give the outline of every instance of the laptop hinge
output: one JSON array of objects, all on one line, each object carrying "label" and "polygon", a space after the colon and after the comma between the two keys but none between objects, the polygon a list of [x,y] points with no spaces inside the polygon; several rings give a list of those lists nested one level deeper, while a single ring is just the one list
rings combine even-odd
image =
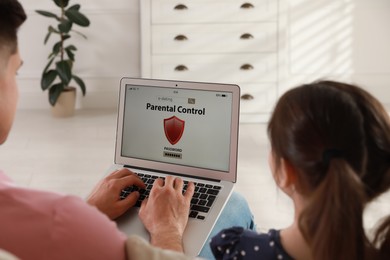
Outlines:
[{"label": "laptop hinge", "polygon": [[[161,171],[159,170],[145,168],[132,166],[130,165],[124,165],[124,167],[129,168],[135,169],[148,171],[165,174],[170,175],[172,175],[184,177],[190,178],[192,177],[185,174],[172,172]],[[221,182],[221,180],[219,180],[203,177],[198,177],[197,175],[196,179],[204,180],[208,181],[217,182]]]}]

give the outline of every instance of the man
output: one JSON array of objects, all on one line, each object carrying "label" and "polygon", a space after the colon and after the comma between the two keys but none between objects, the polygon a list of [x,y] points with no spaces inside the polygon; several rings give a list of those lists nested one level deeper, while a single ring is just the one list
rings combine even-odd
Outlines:
[{"label": "man", "polygon": [[[22,259],[126,259],[125,246],[126,236],[117,229],[116,225],[112,220],[119,216],[135,204],[139,195],[136,191],[123,200],[119,199],[120,191],[125,187],[133,185],[144,187],[144,183],[134,174],[125,169],[121,169],[112,173],[99,183],[87,200],[88,204],[76,197],[18,187],[12,183],[6,175],[0,171],[0,249],[7,251]],[[189,207],[194,188],[193,184],[189,185],[186,194],[182,194],[183,180],[167,176],[165,183],[160,178],[156,181],[148,200],[143,203],[140,212],[141,219],[151,234],[151,243],[156,246],[182,252],[182,235],[188,220]],[[26,19],[26,15],[18,0],[0,0],[0,145],[5,142],[10,131],[14,118],[18,97],[18,91],[15,77],[22,63],[17,46],[17,30]]]}]

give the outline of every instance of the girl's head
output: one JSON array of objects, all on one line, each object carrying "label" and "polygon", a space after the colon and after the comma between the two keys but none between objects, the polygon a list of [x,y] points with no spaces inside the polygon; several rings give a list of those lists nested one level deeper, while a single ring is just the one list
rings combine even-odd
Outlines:
[{"label": "girl's head", "polygon": [[358,174],[362,174],[365,162],[365,137],[363,123],[363,117],[352,97],[346,93],[321,82],[311,85],[305,85],[292,89],[282,96],[277,104],[269,124],[268,131],[272,149],[272,153],[277,169],[281,166],[281,158],[293,165],[297,173],[295,187],[301,194],[310,194],[321,182],[327,174],[331,157],[337,157],[345,159]]},{"label": "girl's head", "polygon": [[388,114],[380,102],[366,91],[358,87],[351,85],[335,82],[322,82],[325,84],[349,94],[355,101],[363,117],[363,122],[366,139],[365,141],[366,155],[366,168],[362,180],[365,186],[365,191],[367,198],[370,201],[390,188],[390,172],[389,168],[390,164],[390,122]]},{"label": "girl's head", "polygon": [[390,141],[390,127],[389,118],[385,111],[378,101],[365,91],[355,86],[332,81],[321,81],[315,83],[301,86],[286,92],[278,101],[268,126],[268,132],[271,144],[273,161],[277,175],[282,165],[288,164],[293,169],[288,177],[291,186],[306,200],[305,207],[299,217],[299,227],[304,237],[311,247],[314,259],[332,259],[336,258],[355,259],[364,258],[365,238],[362,220],[362,214],[365,203],[386,190],[390,187],[389,175]]}]

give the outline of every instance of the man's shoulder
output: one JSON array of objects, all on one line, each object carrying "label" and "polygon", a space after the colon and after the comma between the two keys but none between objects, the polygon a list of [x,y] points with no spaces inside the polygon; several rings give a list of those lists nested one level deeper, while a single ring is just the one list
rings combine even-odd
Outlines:
[{"label": "man's shoulder", "polygon": [[[11,183],[6,183],[2,182],[0,189],[0,203],[2,210],[2,214],[0,214],[0,229],[5,232],[6,236],[14,238],[3,242],[0,237],[0,248],[2,244],[7,248],[19,248],[22,244],[23,251],[20,252],[15,249],[22,258],[34,256],[37,258],[44,252],[50,256],[61,255],[60,259],[84,258],[85,259],[106,259],[111,258],[124,259],[124,244],[125,238],[123,234],[117,230],[116,224],[106,216],[77,196],[63,194],[52,192],[20,187]],[[15,234],[25,234],[17,238]],[[99,249],[95,248],[99,244]]]}]

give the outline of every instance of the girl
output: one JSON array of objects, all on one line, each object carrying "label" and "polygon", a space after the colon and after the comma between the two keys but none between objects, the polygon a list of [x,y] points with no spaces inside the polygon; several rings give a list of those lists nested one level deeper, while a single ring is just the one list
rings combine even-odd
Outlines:
[{"label": "girl", "polygon": [[272,230],[267,234],[261,234],[235,227],[222,231],[211,240],[211,247],[216,259],[347,259],[384,259],[390,255],[390,215],[382,224],[377,231],[374,241],[370,243],[365,234],[363,224],[363,212],[365,205],[390,188],[390,121],[388,115],[380,103],[371,95],[359,87],[332,81],[321,81],[312,84],[300,86],[285,93],[278,102],[268,125],[268,133],[272,149],[270,156],[270,167],[277,185],[293,200],[295,213],[294,222],[290,227],[280,230]]}]

